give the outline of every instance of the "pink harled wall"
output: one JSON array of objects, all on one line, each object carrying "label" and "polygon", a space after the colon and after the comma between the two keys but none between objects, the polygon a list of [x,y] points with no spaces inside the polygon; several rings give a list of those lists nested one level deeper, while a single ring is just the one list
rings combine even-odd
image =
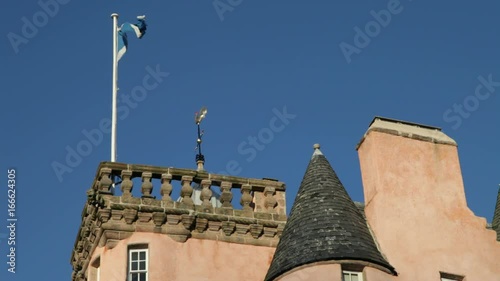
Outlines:
[{"label": "pink harled wall", "polygon": [[276,280],[277,281],[326,281],[342,281],[342,273],[340,264],[315,264],[313,263],[286,273]]},{"label": "pink harled wall", "polygon": [[202,281],[223,280],[260,281],[264,279],[270,264],[275,248],[230,243],[211,240],[189,239],[185,243],[176,242],[166,235],[162,234],[136,232],[130,237],[119,242],[113,249],[97,248],[93,255],[93,259],[100,257],[100,280],[111,281],[126,281],[127,263],[127,253],[128,245],[139,244],[149,244],[149,281]]},{"label": "pink harled wall", "polygon": [[[365,211],[368,222],[383,253],[400,275],[387,280],[407,281],[422,280],[440,280],[440,272],[465,276],[466,281],[485,280],[500,280],[500,243],[496,241],[495,231],[486,230],[486,219],[475,216],[467,206],[458,155],[457,147],[453,145],[439,144],[379,131],[370,131],[358,149],[366,204]],[[450,138],[437,130],[418,128],[408,125],[396,125],[378,121],[371,126],[396,132],[403,135],[430,138],[440,141],[453,142]]]}]

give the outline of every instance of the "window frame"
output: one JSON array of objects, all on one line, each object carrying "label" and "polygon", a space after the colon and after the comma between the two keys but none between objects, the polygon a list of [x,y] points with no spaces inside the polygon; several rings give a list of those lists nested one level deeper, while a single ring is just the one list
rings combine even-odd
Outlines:
[{"label": "window frame", "polygon": [[440,280],[443,281],[465,281],[465,276],[461,275],[452,274],[440,271]]},{"label": "window frame", "polygon": [[[358,281],[362,281],[363,279],[363,273],[359,271],[346,270],[342,270],[342,281],[346,281],[344,276],[345,274],[349,274],[349,279],[351,279],[352,276],[355,275],[358,277]],[[348,280],[350,281],[352,280]]]},{"label": "window frame", "polygon": [[[132,274],[136,274],[145,273],[146,277],[145,276],[145,281],[148,281],[149,277],[149,250],[147,246],[140,245],[139,247],[130,246],[128,250],[127,267],[127,279],[128,281],[132,281]],[[132,269],[132,263],[134,262],[138,262],[138,264],[143,261],[145,262],[145,269],[143,270],[139,269],[139,267],[135,270]],[[145,254],[145,258],[144,260],[140,259],[140,253],[141,253],[144,252]],[[132,253],[137,253],[137,260],[133,260],[132,255],[134,254]]]}]

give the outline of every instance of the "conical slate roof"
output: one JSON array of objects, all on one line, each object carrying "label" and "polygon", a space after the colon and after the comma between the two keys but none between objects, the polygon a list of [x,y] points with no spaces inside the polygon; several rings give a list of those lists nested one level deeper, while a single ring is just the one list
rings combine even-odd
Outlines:
[{"label": "conical slate roof", "polygon": [[378,250],[371,235],[364,217],[351,199],[328,161],[319,149],[319,145],[315,145],[315,150],[308,166],[289,216],[266,277],[264,281],[270,281],[297,267],[315,262],[335,260],[357,260],[374,263],[394,273],[394,269],[382,256]]},{"label": "conical slate roof", "polygon": [[497,241],[500,241],[500,190],[499,188],[498,192],[495,210],[494,209],[494,214],[492,224],[492,229],[496,231],[497,233]]}]

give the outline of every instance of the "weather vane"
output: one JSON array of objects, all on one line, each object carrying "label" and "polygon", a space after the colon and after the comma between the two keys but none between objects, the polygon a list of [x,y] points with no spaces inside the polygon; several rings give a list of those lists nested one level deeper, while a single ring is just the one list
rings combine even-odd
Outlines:
[{"label": "weather vane", "polygon": [[198,153],[196,156],[196,161],[198,166],[198,170],[203,170],[203,166],[205,159],[201,149],[202,137],[204,133],[204,131],[200,129],[200,124],[202,120],[206,117],[207,112],[208,112],[206,107],[202,107],[199,112],[195,112],[195,122],[197,126],[198,132],[197,145],[196,150],[197,148]]}]

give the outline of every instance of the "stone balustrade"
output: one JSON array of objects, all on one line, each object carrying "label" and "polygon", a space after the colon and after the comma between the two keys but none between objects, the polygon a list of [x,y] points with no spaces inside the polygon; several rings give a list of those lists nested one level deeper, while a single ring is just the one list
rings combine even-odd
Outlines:
[{"label": "stone balustrade", "polygon": [[[91,187],[87,193],[88,199],[82,214],[82,221],[75,245],[71,260],[73,267],[73,280],[85,280],[84,274],[93,251],[97,247],[113,248],[119,240],[128,238],[135,232],[150,232],[164,234],[179,242],[184,242],[189,238],[217,240],[232,243],[248,244],[273,247],[277,245],[286,221],[285,183],[269,179],[255,179],[213,174],[197,170],[118,163],[114,162],[103,162],[99,166]],[[172,198],[176,180],[180,183],[179,198]],[[195,193],[199,200],[193,201],[194,183],[202,190]],[[218,205],[213,203],[214,191],[218,193]],[[140,196],[133,196],[134,188],[140,188]],[[134,187],[134,179],[140,179],[140,187]],[[117,179],[114,187],[122,192],[113,192],[113,179]],[[233,197],[238,192],[239,202],[233,202]]]},{"label": "stone balustrade", "polygon": [[[111,195],[112,177],[121,178],[120,188],[122,193],[120,201],[111,200],[115,203],[127,203],[151,206],[160,206],[166,208],[177,208],[188,209],[206,212],[218,212],[213,209],[210,200],[212,196],[211,187],[218,187],[221,193],[220,198],[222,212],[226,214],[233,209],[233,192],[238,189],[241,194],[241,199],[239,203],[243,212],[248,216],[252,216],[255,212],[268,214],[285,215],[286,210],[285,199],[285,184],[274,180],[264,179],[253,179],[207,173],[189,169],[169,168],[141,165],[134,165],[119,163],[104,162],[100,166],[92,186],[93,191],[98,191],[102,195]],[[192,183],[200,184],[202,188],[200,198],[203,203],[201,207],[195,206],[192,199],[193,190]],[[183,202],[176,202],[175,198],[171,198],[172,188],[172,181],[180,181],[182,186],[180,192]],[[138,199],[132,196],[133,178],[142,178],[141,191],[142,196]],[[161,198],[156,198],[152,195],[154,188],[152,181],[156,178],[162,186],[157,186]]]}]

